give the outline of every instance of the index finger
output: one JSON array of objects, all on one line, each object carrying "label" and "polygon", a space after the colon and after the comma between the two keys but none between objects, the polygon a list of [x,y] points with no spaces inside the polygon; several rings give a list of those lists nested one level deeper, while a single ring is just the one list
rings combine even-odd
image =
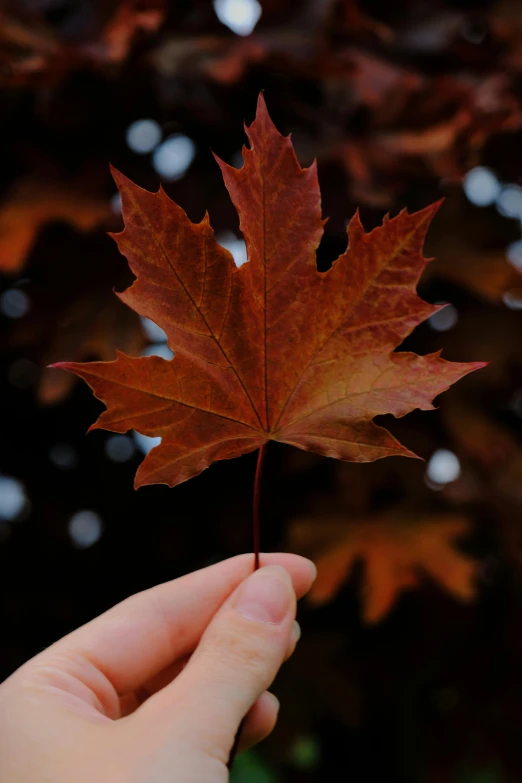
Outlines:
[{"label": "index finger", "polygon": [[[57,652],[86,659],[106,677],[119,695],[134,691],[177,659],[187,655],[196,647],[203,632],[216,612],[225,600],[253,570],[253,554],[235,557],[134,595],[56,643],[44,653]],[[275,564],[284,567],[290,574],[297,597],[302,597],[310,588],[315,577],[315,567],[309,560],[293,554],[276,553],[261,555],[261,565]]]}]

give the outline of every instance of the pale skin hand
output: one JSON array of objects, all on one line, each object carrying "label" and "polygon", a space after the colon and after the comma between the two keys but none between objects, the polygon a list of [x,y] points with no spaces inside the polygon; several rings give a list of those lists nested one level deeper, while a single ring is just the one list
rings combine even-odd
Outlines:
[{"label": "pale skin hand", "polygon": [[283,661],[293,652],[298,636],[295,623],[296,600],[309,590],[316,572],[311,562],[295,555],[275,554],[261,556],[262,569],[252,575],[252,555],[239,556],[136,595],[64,638],[28,662],[0,686],[0,780],[12,783],[193,783],[225,783],[228,779],[227,762],[236,732],[245,715],[240,748],[255,744],[270,733],[277,719],[278,701],[267,691]]}]

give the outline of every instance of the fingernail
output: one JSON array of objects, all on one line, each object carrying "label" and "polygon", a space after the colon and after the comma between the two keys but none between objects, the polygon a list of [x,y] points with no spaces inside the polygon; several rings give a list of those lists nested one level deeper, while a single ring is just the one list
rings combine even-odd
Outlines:
[{"label": "fingernail", "polygon": [[294,620],[292,632],[293,634],[294,642],[296,645],[301,636],[301,628],[298,622]]},{"label": "fingernail", "polygon": [[237,612],[246,618],[276,625],[280,625],[286,616],[292,604],[292,586],[290,578],[286,570],[279,566],[272,565],[261,568],[246,579],[240,591],[236,605]]},{"label": "fingernail", "polygon": [[312,560],[308,560],[309,563],[311,568],[312,574],[312,579],[314,582],[317,576],[317,568],[313,561]]},{"label": "fingernail", "polygon": [[267,693],[268,697],[270,697],[277,712],[279,712],[280,707],[280,703],[278,698],[272,693],[268,691]]}]

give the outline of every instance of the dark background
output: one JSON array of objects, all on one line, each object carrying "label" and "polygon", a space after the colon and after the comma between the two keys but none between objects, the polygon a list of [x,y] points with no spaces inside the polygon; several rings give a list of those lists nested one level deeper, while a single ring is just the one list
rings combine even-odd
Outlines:
[{"label": "dark background", "polygon": [[[402,594],[378,622],[369,623],[362,561],[326,606],[301,606],[302,642],[275,684],[283,705],[277,731],[254,753],[238,761],[236,779],[242,783],[323,780],[486,783],[522,780],[522,521],[522,293],[520,251],[522,199],[522,7],[518,0],[489,2],[309,0],[261,0],[259,21],[251,35],[238,35],[218,17],[211,1],[18,0],[0,3],[0,290],[2,415],[0,421],[0,679],[57,638],[135,591],[251,548],[250,515],[255,455],[215,464],[202,475],[174,489],[158,486],[133,491],[133,475],[143,455],[133,435],[84,434],[102,408],[85,385],[44,367],[55,360],[113,359],[116,347],[136,355],[152,342],[143,325],[113,294],[132,278],[107,231],[122,228],[109,162],[144,187],[155,190],[160,182],[195,221],[208,209],[218,239],[240,240],[237,220],[210,150],[238,166],[245,120],[251,122],[260,89],[279,130],[292,135],[302,165],[318,159],[324,214],[330,217],[317,259],[324,270],[346,246],[345,222],[359,205],[367,229],[404,207],[412,211],[444,196],[446,200],[429,233],[427,253],[435,256],[418,288],[425,300],[452,303],[450,321],[422,324],[402,347],[422,354],[441,348],[446,359],[492,362],[441,397],[439,410],[381,422],[427,462],[391,458],[368,465],[343,464],[273,444],[269,450],[262,486],[263,549],[292,548],[316,556],[341,544],[346,533],[364,524],[417,525],[421,540],[426,523],[462,520],[467,533],[454,550],[476,561],[475,598],[466,605],[427,576]],[[153,153],[139,154],[128,145],[127,129],[143,118],[154,120],[162,138],[186,136],[194,143],[195,158],[177,180],[159,176]],[[433,454],[441,449],[451,474],[434,476]],[[235,18],[252,2],[237,0]]]}]

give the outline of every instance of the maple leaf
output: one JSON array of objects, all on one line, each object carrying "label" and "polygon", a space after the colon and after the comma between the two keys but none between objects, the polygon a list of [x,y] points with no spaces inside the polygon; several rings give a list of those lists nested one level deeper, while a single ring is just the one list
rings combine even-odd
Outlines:
[{"label": "maple leaf", "polygon": [[304,542],[314,537],[314,528],[321,528],[323,539],[326,531],[330,533],[330,543],[316,559],[318,575],[308,597],[316,604],[325,603],[333,598],[349,575],[357,559],[364,561],[363,593],[364,619],[368,622],[376,622],[386,615],[402,591],[419,585],[423,574],[429,576],[456,598],[465,602],[473,597],[478,564],[453,547],[453,542],[469,531],[469,520],[460,516],[430,515],[416,520],[400,518],[396,514],[368,520],[352,520],[348,526],[343,517],[322,518],[320,526],[317,519],[302,519],[295,522],[291,533],[293,546],[302,551]]},{"label": "maple leaf", "polygon": [[366,234],[357,213],[349,224],[347,249],[326,273],[317,272],[316,252],[323,230],[316,165],[301,169],[289,138],[280,135],[271,121],[261,95],[256,118],[247,131],[251,149],[243,148],[244,166],[238,170],[218,160],[227,188],[238,213],[250,260],[237,269],[230,253],[216,242],[207,214],[197,225],[161,190],[150,194],[115,171],[115,178],[121,193],[125,230],[114,237],[137,279],[119,298],[164,329],[175,356],[171,362],[158,357],[131,358],[119,352],[115,362],[67,363],[56,365],[82,376],[108,408],[93,426],[123,433],[132,428],[148,436],[162,436],[162,443],[149,453],[137,472],[135,487],[153,483],[175,485],[200,473],[214,460],[240,456],[274,440],[343,460],[364,462],[391,455],[415,456],[372,419],[387,412],[399,417],[416,408],[431,410],[433,398],[480,364],[445,362],[438,353],[425,356],[393,351],[418,324],[439,309],[419,299],[414,288],[426,262],[421,253],[425,234],[437,204],[409,216],[405,211]]}]

